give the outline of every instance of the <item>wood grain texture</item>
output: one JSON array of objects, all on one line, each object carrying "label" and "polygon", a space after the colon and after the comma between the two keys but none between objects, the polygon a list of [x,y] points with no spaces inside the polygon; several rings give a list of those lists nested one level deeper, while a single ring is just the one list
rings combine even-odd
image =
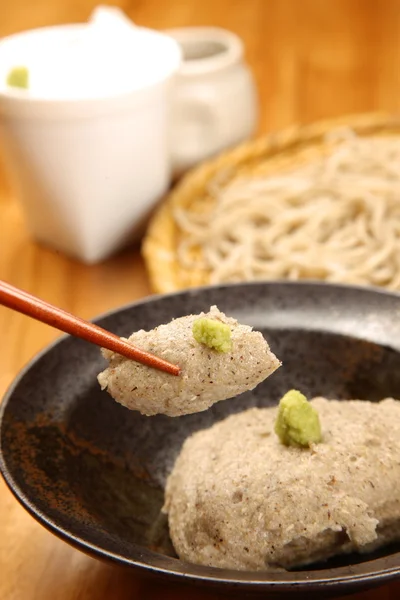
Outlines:
[{"label": "wood grain texture", "polygon": [[[400,104],[400,0],[189,0],[120,0],[109,4],[120,5],[139,24],[161,29],[189,25],[217,25],[236,31],[245,41],[248,61],[256,76],[262,110],[260,131],[264,132],[297,122],[308,122],[345,113],[379,110],[399,111]],[[200,590],[164,586],[156,582],[140,580],[135,573],[100,563],[72,549],[39,526],[16,502],[4,485],[0,481],[0,600],[102,600],[207,598]],[[0,173],[0,278],[84,318],[90,318],[101,312],[147,295],[150,290],[138,249],[132,249],[97,266],[87,267],[49,250],[38,246],[30,240],[18,202],[12,193],[3,168]],[[0,395],[4,391],[23,364],[58,335],[53,329],[0,307],[0,332],[3,352],[0,367]],[[0,36],[35,26],[86,20],[95,5],[95,0],[0,0]],[[355,596],[355,600],[396,600],[400,595],[400,584],[393,584]]]}]

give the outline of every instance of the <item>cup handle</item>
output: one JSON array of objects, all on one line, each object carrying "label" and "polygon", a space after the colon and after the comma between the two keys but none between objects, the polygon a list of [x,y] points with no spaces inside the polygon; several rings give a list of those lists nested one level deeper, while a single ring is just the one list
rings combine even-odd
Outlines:
[{"label": "cup handle", "polygon": [[172,157],[173,169],[177,171],[185,169],[191,166],[217,151],[221,144],[221,122],[218,105],[215,93],[199,90],[195,92],[180,93],[174,102],[172,124]]}]

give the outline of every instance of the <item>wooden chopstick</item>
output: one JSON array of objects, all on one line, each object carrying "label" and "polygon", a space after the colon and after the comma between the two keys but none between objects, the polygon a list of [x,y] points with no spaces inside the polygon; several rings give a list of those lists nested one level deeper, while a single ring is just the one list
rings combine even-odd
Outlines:
[{"label": "wooden chopstick", "polygon": [[175,375],[180,375],[180,368],[154,355],[139,349],[115,335],[98,326],[73,315],[28,293],[5,282],[0,280],[0,304],[11,309],[31,317],[64,332],[110,350],[130,359],[159,370]]}]

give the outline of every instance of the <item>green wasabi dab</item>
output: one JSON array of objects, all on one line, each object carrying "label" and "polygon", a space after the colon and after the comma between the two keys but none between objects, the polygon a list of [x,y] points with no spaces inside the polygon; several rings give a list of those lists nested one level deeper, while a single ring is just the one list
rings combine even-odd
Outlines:
[{"label": "green wasabi dab", "polygon": [[27,68],[23,66],[17,66],[10,70],[8,74],[6,82],[8,86],[13,87],[24,89],[28,89],[29,85],[29,72]]},{"label": "green wasabi dab", "polygon": [[282,443],[288,446],[295,446],[308,447],[313,443],[319,443],[322,439],[320,422],[318,413],[312,405],[307,400],[305,396],[296,390],[291,390],[284,395],[279,404],[278,413],[275,424],[275,432]]},{"label": "green wasabi dab", "polygon": [[217,320],[204,317],[202,317],[194,321],[192,329],[194,338],[197,342],[205,345],[221,353],[225,353],[230,352],[232,348],[231,331],[228,325]]}]

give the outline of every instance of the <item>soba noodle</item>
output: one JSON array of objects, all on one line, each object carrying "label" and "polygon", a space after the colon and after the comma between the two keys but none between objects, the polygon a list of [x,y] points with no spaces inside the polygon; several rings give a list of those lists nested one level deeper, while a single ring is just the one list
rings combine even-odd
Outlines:
[{"label": "soba noodle", "polygon": [[[176,209],[175,216],[176,222],[185,234],[178,249],[178,259],[184,268],[201,268],[209,271],[211,283],[279,278],[298,279],[323,279],[328,281],[385,286],[391,289],[400,289],[400,138],[358,138],[353,134],[339,142],[332,140],[332,151],[314,162],[291,171],[276,175],[237,178],[225,186],[214,185],[210,192],[216,202],[208,214],[197,214]],[[201,259],[194,259],[194,248],[201,248]]]}]

